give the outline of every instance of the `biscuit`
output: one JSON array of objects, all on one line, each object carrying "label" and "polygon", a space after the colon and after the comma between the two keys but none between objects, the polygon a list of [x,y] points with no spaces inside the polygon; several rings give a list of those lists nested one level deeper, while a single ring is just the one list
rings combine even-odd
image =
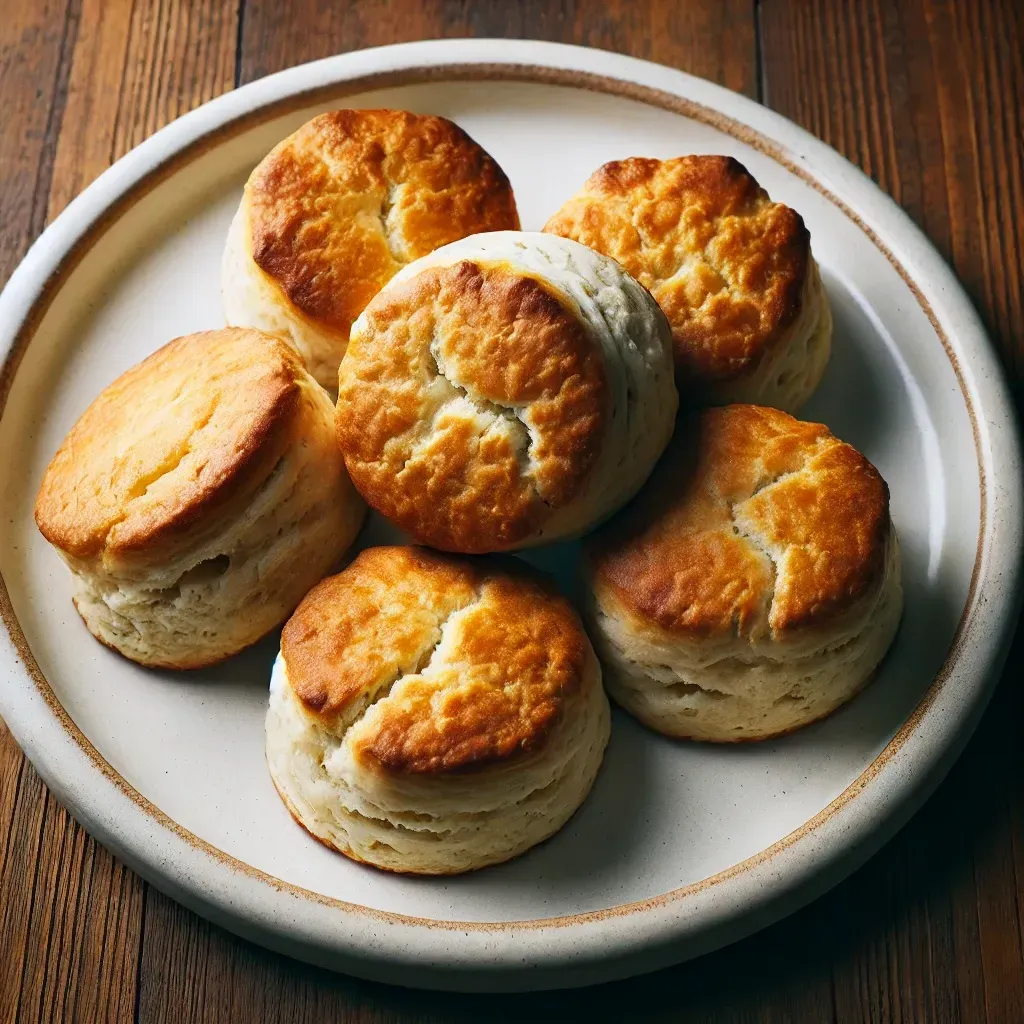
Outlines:
[{"label": "biscuit", "polygon": [[819,383],[830,356],[832,319],[819,271],[811,254],[809,234],[799,214],[783,204],[773,202],[744,167],[734,159],[720,156],[688,156],[670,160],[632,158],[603,165],[548,222],[543,230],[576,240],[613,258],[652,293],[667,316],[672,332],[679,388],[685,405],[757,403],[794,412],[809,398]]},{"label": "biscuit", "polygon": [[106,387],[73,427],[46,470],[36,501],[35,518],[42,535],[56,548],[75,575],[75,606],[95,637],[141,665],[194,669],[224,659],[257,640],[286,618],[309,588],[332,568],[357,533],[366,510],[349,481],[333,439],[333,404],[287,345],[256,330],[230,328],[177,338]]},{"label": "biscuit", "polygon": [[819,425],[801,422],[775,409],[739,405],[706,410],[685,424],[637,501],[585,544],[588,629],[604,665],[606,686],[616,701],[646,724],[667,735],[720,742],[762,739],[784,733],[827,715],[853,696],[873,674],[894,638],[902,608],[899,555],[885,482],[867,459]]},{"label": "biscuit", "polygon": [[357,322],[338,376],[337,436],[352,480],[369,504],[420,541],[440,549],[473,553],[510,549],[579,535],[620,507],[640,487],[671,436],[677,404],[667,323],[649,294],[612,261],[573,242],[550,235],[504,232],[475,236],[447,246],[404,269],[369,305]]},{"label": "biscuit", "polygon": [[286,625],[273,675],[266,725],[267,761],[275,786],[292,815],[316,838],[350,857],[387,870],[423,874],[454,874],[509,860],[557,832],[583,802],[596,777],[609,735],[610,713],[594,652],[572,607],[520,563],[451,557],[411,546],[364,549],[345,571],[315,586]]},{"label": "biscuit", "polygon": [[369,301],[399,268],[440,246],[476,232],[519,228],[513,192],[505,175],[489,155],[456,125],[443,118],[390,110],[338,110],[315,117],[273,149],[251,174],[230,230],[223,262],[223,298],[227,322],[275,333],[295,346],[312,375],[325,387],[333,390],[352,324]]}]

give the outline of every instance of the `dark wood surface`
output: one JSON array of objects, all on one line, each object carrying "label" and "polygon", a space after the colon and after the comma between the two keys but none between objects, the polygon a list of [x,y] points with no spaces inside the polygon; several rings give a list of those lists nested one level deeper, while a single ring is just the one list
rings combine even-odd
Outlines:
[{"label": "dark wood surface", "polygon": [[[759,99],[808,128],[857,163],[900,202],[949,258],[977,305],[1010,372],[1019,401],[1024,394],[1024,8],[1019,0],[396,0],[4,0],[0,10],[0,281],[5,281],[35,236],[99,171],[166,122],[231,87],[312,58],[394,41],[471,35],[548,38],[632,53],[693,72]],[[49,795],[0,722],[0,1021],[362,1022],[576,1019],[742,1022],[1024,1022],[1024,965],[1021,936],[1024,889],[1024,639],[1019,637],[1003,681],[978,732],[945,783],[912,822],[864,869],[801,913],[734,947],[656,975],[578,992],[492,998],[425,994],[364,983],[300,965],[241,941],[185,911],[146,885],[88,837]]]}]

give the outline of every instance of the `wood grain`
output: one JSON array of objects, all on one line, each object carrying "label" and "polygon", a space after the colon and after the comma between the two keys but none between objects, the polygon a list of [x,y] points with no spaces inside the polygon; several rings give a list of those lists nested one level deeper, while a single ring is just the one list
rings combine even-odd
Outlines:
[{"label": "wood grain", "polygon": [[274,0],[247,0],[243,15],[239,64],[241,84],[297,63],[353,49],[428,38],[479,37],[532,38],[594,46],[624,52],[686,70],[752,96],[756,93],[756,49],[755,26],[750,0],[690,0],[686,3],[666,3],[661,0],[520,0],[469,3],[464,0],[426,0],[396,3],[392,0],[362,0],[358,3],[323,3],[318,0],[298,0],[286,5]]},{"label": "wood grain", "polygon": [[953,265],[984,316],[1018,390],[1024,378],[1024,178],[1024,7],[1016,0],[861,0],[854,2],[775,0],[760,7],[762,62],[768,104],[809,129],[864,169],[909,212]]},{"label": "wood grain", "polygon": [[83,0],[62,126],[57,143],[49,205],[50,219],[111,163],[168,122],[234,86],[238,7],[218,0]]},{"label": "wood grain", "polygon": [[[1024,16],[1017,0],[699,0],[669,4],[654,0],[361,0],[357,3],[292,0],[6,0],[0,30],[0,279],[5,281],[33,236],[109,163],[176,115],[233,86],[298,62],[359,47],[426,37],[479,36],[533,37],[602,46],[680,67],[762,100],[809,128],[860,165],[900,202],[954,264],[990,328],[1018,391],[1024,397]],[[317,1022],[616,1020],[711,1022],[1024,1022],[1024,696],[1014,683],[1024,676],[1024,640],[1018,639],[1007,674],[975,738],[938,793],[882,853],[833,892],[777,926],[717,954],[646,978],[575,992],[491,998],[410,992],[333,975],[261,950],[201,920],[142,883],[83,833],[49,795],[0,723],[0,1021]]]},{"label": "wood grain", "polygon": [[0,281],[5,282],[28,246],[44,226],[54,144],[62,119],[70,57],[77,29],[78,11],[69,0],[7,0],[0,23],[0,95],[4,100],[0,128],[0,154],[3,186],[0,196]]},{"label": "wood grain", "polygon": [[82,0],[75,45],[72,50],[64,114],[55,149],[53,170],[48,197],[47,219],[51,220],[87,185],[111,163],[113,131],[119,105],[119,98],[127,57],[133,0]]}]

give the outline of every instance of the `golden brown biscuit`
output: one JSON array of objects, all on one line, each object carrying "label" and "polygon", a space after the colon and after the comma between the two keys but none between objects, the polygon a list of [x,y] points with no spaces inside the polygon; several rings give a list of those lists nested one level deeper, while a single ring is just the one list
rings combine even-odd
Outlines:
[{"label": "golden brown biscuit", "polygon": [[476,232],[519,228],[512,188],[497,163],[460,128],[443,118],[390,110],[338,110],[317,116],[273,149],[251,174],[229,236],[223,269],[225,312],[230,323],[257,327],[291,341],[321,385],[333,390],[351,326],[368,302],[401,267],[440,246]]},{"label": "golden brown biscuit", "polygon": [[389,870],[449,875],[510,859],[557,831],[584,799],[597,774],[609,733],[609,712],[593,650],[572,607],[520,563],[459,559],[416,548],[366,549],[345,571],[316,586],[286,625],[272,683],[267,725],[267,759],[276,788],[296,819],[320,840],[351,857]]},{"label": "golden brown biscuit", "polygon": [[679,386],[684,400],[696,404],[755,402],[795,411],[813,392],[823,373],[830,353],[831,316],[817,267],[811,255],[809,234],[799,214],[783,204],[773,202],[744,167],[731,157],[688,156],[670,160],[634,158],[604,164],[548,222],[543,230],[574,239],[616,259],[652,293],[667,316],[672,331]]},{"label": "golden brown biscuit", "polygon": [[371,505],[420,540],[442,549],[475,553],[513,548],[578,534],[619,507],[638,489],[670,437],[677,405],[667,325],[650,296],[610,260],[567,240],[539,234],[505,232],[471,237],[439,250],[405,269],[371,302],[356,326],[339,374],[338,437],[353,482]]},{"label": "golden brown biscuit", "polygon": [[365,510],[349,481],[333,440],[333,407],[287,345],[258,331],[231,328],[177,338],[116,380],[90,406],[69,433],[45,473],[36,502],[36,523],[76,574],[75,606],[96,637],[139,663],[180,669],[210,664],[240,650],[277,625],[352,542]]},{"label": "golden brown biscuit", "polygon": [[800,422],[775,409],[738,405],[704,411],[682,429],[636,502],[586,544],[591,599],[588,617],[611,695],[648,725],[670,735],[721,741],[760,739],[796,728],[827,714],[852,696],[874,672],[895,634],[902,606],[898,551],[888,509],[888,488],[875,468],[851,446],[839,441],[821,425]]}]

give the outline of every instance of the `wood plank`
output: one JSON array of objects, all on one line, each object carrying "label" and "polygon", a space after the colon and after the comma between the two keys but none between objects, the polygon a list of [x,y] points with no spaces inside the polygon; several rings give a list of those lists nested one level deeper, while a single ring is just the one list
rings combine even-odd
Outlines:
[{"label": "wood plank", "polygon": [[37,855],[41,832],[43,795],[42,786],[35,774],[30,771],[7,729],[3,727],[0,731],[0,758],[4,822],[4,841],[0,866],[0,936],[4,936],[5,954],[0,960],[0,1021],[15,1021],[17,1014],[26,953],[26,937],[31,910]]},{"label": "wood plank", "polygon": [[48,219],[52,220],[76,195],[110,164],[113,146],[113,132],[127,57],[133,0],[82,0],[82,10],[75,47],[73,52],[64,114],[55,150],[53,176],[48,199]]},{"label": "wood plank", "polygon": [[0,930],[4,955],[0,957],[0,1020],[49,1022],[63,1019],[127,1021],[132,1019],[141,924],[142,883],[85,834],[47,792],[0,722],[0,811],[4,816],[4,842],[0,867]]},{"label": "wood plank", "polygon": [[238,15],[238,6],[228,0],[136,0],[132,13],[129,38],[129,51],[113,135],[112,157],[116,159],[175,118],[234,86]]},{"label": "wood plank", "polygon": [[1024,378],[1024,172],[1020,141],[1024,136],[1024,11],[1014,0],[958,1],[919,0],[846,2],[783,0],[760,7],[767,103],[804,126],[859,165],[902,204],[950,260],[984,316],[1018,385]]},{"label": "wood plank", "polygon": [[143,893],[142,882],[94,842],[49,794],[45,792],[42,826],[25,951],[18,1019],[22,1021],[98,1020],[127,1022],[133,1019]]},{"label": "wood plank", "polygon": [[754,97],[757,89],[756,38],[752,7],[748,0],[698,0],[679,5],[654,0],[519,0],[515,3],[467,3],[438,0],[396,3],[385,0],[363,0],[359,3],[324,4],[316,0],[297,0],[286,5],[273,0],[247,0],[242,24],[239,80],[244,83],[301,62],[366,47],[427,38],[488,37],[532,38],[588,45],[627,53],[686,70]]},{"label": "wood plank", "polygon": [[166,123],[234,86],[238,6],[227,0],[82,0],[83,8],[71,72],[66,111],[56,151],[53,186],[50,192],[49,214],[51,219],[107,166]]},{"label": "wood plank", "polygon": [[118,100],[128,52],[128,37],[131,20],[132,0],[83,0],[77,43],[73,53],[67,100],[53,159],[53,178],[50,188],[47,219],[51,220],[77,196],[84,187],[111,164],[114,128],[118,110]]},{"label": "wood plank", "polygon": [[32,240],[43,227],[52,164],[50,155],[62,114],[70,57],[77,28],[77,10],[74,0],[7,0],[0,23],[0,93],[5,104],[0,124],[0,284],[5,283]]}]

